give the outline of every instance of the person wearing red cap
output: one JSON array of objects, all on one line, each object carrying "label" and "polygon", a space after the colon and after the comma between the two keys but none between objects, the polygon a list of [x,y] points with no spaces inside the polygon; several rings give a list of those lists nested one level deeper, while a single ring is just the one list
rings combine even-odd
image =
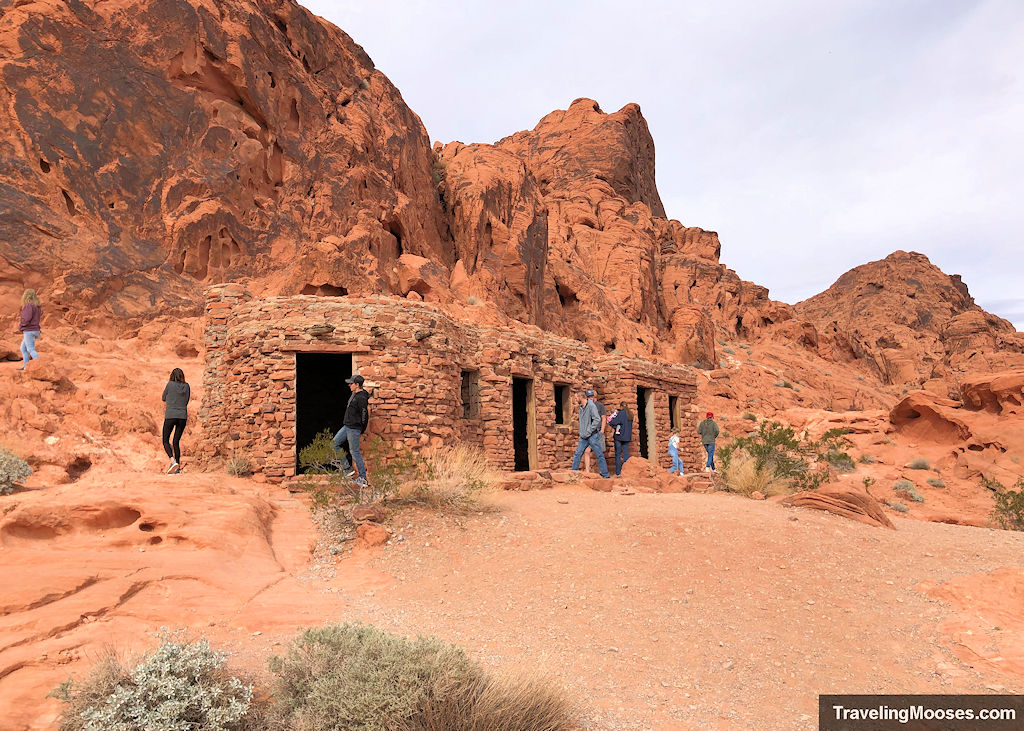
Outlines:
[{"label": "person wearing red cap", "polygon": [[708,411],[705,418],[699,425],[697,431],[701,438],[702,443],[707,453],[707,460],[704,472],[716,471],[714,460],[715,442],[720,432],[719,428],[713,417],[713,413]]}]

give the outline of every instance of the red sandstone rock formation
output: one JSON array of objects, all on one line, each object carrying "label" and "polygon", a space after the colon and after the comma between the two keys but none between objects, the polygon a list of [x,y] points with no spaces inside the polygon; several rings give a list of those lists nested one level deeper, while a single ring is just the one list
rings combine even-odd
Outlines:
[{"label": "red sandstone rock formation", "polygon": [[50,303],[94,327],[111,313],[120,321],[167,312],[199,313],[201,286],[213,282],[250,277],[270,293],[353,294],[401,291],[393,267],[403,252],[424,256],[445,266],[453,261],[431,174],[432,156],[424,126],[359,46],[343,32],[314,16],[292,0],[230,0],[212,5],[195,0],[66,3],[48,1],[4,5],[0,35],[0,100],[0,185],[5,201],[0,281],[40,288]]},{"label": "red sandstone rock formation", "polygon": [[946,275],[920,253],[897,251],[883,260],[863,265],[844,274],[828,290],[794,306],[798,316],[814,322],[821,334],[820,351],[825,358],[841,362],[860,359],[870,363],[885,383],[919,388],[928,384],[934,389],[946,389],[951,373],[981,367],[987,369],[1024,364],[1024,339],[1010,323],[984,311],[976,304],[958,275]]}]

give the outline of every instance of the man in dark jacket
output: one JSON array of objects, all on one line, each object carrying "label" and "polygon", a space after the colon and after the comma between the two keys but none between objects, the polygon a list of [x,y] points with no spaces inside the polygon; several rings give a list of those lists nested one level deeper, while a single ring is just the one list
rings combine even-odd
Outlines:
[{"label": "man in dark jacket", "polygon": [[715,442],[720,432],[719,428],[713,417],[713,412],[706,412],[706,418],[699,425],[697,431],[701,438],[702,444],[707,454],[707,460],[704,472],[716,471],[714,459],[715,447]]},{"label": "man in dark jacket", "polygon": [[594,453],[602,477],[606,478],[610,477],[603,451],[603,438],[601,434],[601,418],[598,413],[597,408],[592,398],[595,393],[589,389],[585,394],[581,393],[578,398],[579,408],[579,440],[572,464],[572,469],[578,472],[583,454],[589,448]]},{"label": "man in dark jacket", "polygon": [[344,444],[347,448],[347,454],[344,459],[344,470],[350,477],[353,473],[349,455],[358,472],[357,484],[366,485],[366,469],[360,450],[360,438],[367,428],[369,418],[368,409],[369,393],[363,389],[364,380],[361,375],[355,375],[345,380],[352,392],[343,419],[343,425],[332,440],[336,451]]},{"label": "man in dark jacket", "polygon": [[621,475],[623,463],[629,459],[629,446],[631,441],[632,423],[633,418],[626,402],[621,402],[620,407],[608,423],[614,430],[613,436],[615,449],[616,475]]}]

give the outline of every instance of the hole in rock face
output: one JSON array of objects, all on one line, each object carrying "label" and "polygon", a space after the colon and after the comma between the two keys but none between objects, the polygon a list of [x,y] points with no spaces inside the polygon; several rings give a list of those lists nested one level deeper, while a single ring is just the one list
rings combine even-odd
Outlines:
[{"label": "hole in rock face", "polygon": [[159,536],[152,536],[148,541],[148,543],[152,545],[156,545],[162,543],[163,539]]},{"label": "hole in rock face", "polygon": [[73,481],[79,479],[82,475],[90,469],[92,465],[91,461],[88,457],[80,456],[74,459],[66,468],[67,476]]},{"label": "hole in rock face", "polygon": [[140,512],[131,508],[125,507],[117,507],[103,510],[85,519],[84,523],[93,529],[105,530],[123,528],[131,525],[137,521],[141,516]]},{"label": "hole in rock face", "polygon": [[49,173],[51,169],[51,165],[44,159],[41,158],[39,161],[39,165],[40,169],[43,173]]},{"label": "hole in rock face", "polygon": [[137,526],[139,530],[145,532],[152,532],[155,527],[152,523],[141,523]]},{"label": "hole in rock face", "polygon": [[67,191],[63,189],[61,189],[62,196],[69,214],[72,216],[76,215],[77,210],[74,202]]}]

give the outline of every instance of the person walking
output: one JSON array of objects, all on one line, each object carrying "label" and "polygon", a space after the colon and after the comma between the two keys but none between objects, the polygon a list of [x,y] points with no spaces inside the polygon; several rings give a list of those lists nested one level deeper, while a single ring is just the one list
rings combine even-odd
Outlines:
[{"label": "person walking", "polygon": [[713,413],[708,411],[705,418],[699,425],[697,431],[701,438],[702,444],[707,454],[707,462],[704,471],[716,471],[714,459],[715,447],[715,442],[720,432],[719,428],[713,417]]},{"label": "person walking", "polygon": [[684,467],[679,455],[678,448],[680,442],[680,438],[678,434],[672,434],[669,440],[668,452],[672,461],[672,465],[669,470],[670,474],[675,473],[682,476],[684,473]]},{"label": "person walking", "polygon": [[19,331],[23,336],[20,349],[24,364],[16,370],[25,370],[30,360],[39,358],[35,345],[37,339],[41,333],[41,303],[34,289],[26,289],[23,294],[22,301],[22,308],[20,316]]},{"label": "person walking", "polygon": [[581,458],[588,447],[595,455],[600,472],[603,478],[610,478],[603,452],[603,439],[601,435],[601,420],[596,405],[592,399],[594,391],[589,390],[578,395],[579,413],[579,439],[572,463],[572,471],[579,471]]},{"label": "person walking", "polygon": [[631,438],[633,416],[626,402],[621,402],[620,406],[608,423],[614,430],[613,436],[616,470],[616,476],[621,475],[623,463],[629,459],[629,449]]},{"label": "person walking", "polygon": [[165,452],[171,460],[170,465],[166,471],[168,475],[180,472],[181,453],[180,448],[180,440],[187,424],[187,408],[190,398],[190,386],[185,380],[184,372],[179,368],[174,368],[171,373],[162,395],[162,399],[165,403],[165,415],[162,431],[162,441]]},{"label": "person walking", "polygon": [[[607,410],[603,403],[594,398],[594,404],[597,409],[601,422],[599,434],[600,438],[600,449],[602,456],[606,452],[606,445],[604,433],[607,420]],[[591,457],[590,452],[585,452],[584,457],[584,472],[591,472]],[[590,394],[594,394],[594,390],[590,390]]]},{"label": "person walking", "polygon": [[360,450],[360,437],[367,429],[369,418],[368,408],[369,394],[363,387],[364,379],[361,375],[355,375],[345,380],[351,392],[343,419],[343,426],[332,439],[336,452],[344,445],[347,452],[344,458],[344,470],[347,476],[357,475],[356,483],[364,487],[367,483],[366,469]]}]

